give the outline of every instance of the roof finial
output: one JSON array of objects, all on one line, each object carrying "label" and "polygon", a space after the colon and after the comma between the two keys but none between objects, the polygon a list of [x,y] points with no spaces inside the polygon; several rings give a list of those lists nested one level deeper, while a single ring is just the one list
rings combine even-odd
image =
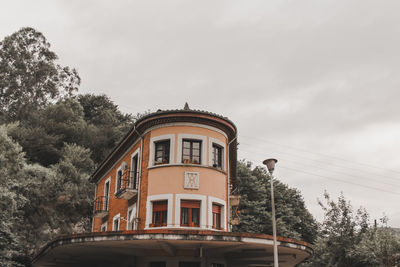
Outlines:
[{"label": "roof finial", "polygon": [[186,101],[183,109],[186,110],[190,110],[189,106],[187,102]]}]

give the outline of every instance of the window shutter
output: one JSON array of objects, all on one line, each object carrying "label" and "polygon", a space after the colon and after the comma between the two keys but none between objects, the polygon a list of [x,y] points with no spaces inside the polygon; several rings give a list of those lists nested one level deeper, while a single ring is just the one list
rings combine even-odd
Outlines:
[{"label": "window shutter", "polygon": [[156,202],[153,202],[153,212],[164,211],[168,210],[167,209],[168,203],[168,201],[160,201]]},{"label": "window shutter", "polygon": [[184,208],[200,208],[200,201],[186,200],[181,200],[181,207]]},{"label": "window shutter", "polygon": [[212,208],[212,212],[215,213],[221,214],[221,206],[219,205],[213,204]]}]

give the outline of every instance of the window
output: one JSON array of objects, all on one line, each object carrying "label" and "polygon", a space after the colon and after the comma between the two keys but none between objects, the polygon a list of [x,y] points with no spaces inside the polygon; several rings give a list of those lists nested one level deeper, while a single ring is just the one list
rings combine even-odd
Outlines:
[{"label": "window", "polygon": [[106,222],[102,224],[101,227],[100,231],[103,232],[107,231],[107,222]]},{"label": "window", "polygon": [[158,262],[150,262],[149,267],[166,267],[166,262],[161,262],[162,261]]},{"label": "window", "polygon": [[212,166],[216,168],[222,168],[222,158],[223,148],[221,146],[214,143],[213,142],[212,149]]},{"label": "window", "polygon": [[119,231],[120,223],[120,214],[119,214],[113,217],[113,229],[111,230],[115,231]]},{"label": "window", "polygon": [[221,206],[216,204],[213,204],[212,207],[213,225],[211,226],[215,229],[221,229]]},{"label": "window", "polygon": [[186,163],[201,164],[201,140],[197,140],[183,139],[182,154],[182,163]]},{"label": "window", "polygon": [[109,197],[110,185],[110,181],[108,178],[105,184],[104,191],[104,210],[108,210],[109,202]]},{"label": "window", "polygon": [[158,202],[153,202],[153,209],[152,226],[155,227],[166,226],[167,224],[167,219],[168,211],[167,213],[168,207],[168,201],[156,201]]},{"label": "window", "polygon": [[132,156],[131,167],[131,172],[130,177],[131,177],[130,181],[129,188],[137,189],[137,185],[138,169],[138,154],[136,154],[133,158]]},{"label": "window", "polygon": [[134,206],[128,207],[127,220],[127,230],[134,230],[135,226],[136,209],[136,205],[132,205]]},{"label": "window", "polygon": [[181,226],[198,227],[200,226],[200,201],[181,200]]},{"label": "window", "polygon": [[212,262],[211,267],[224,267],[224,264],[217,263],[213,263]]},{"label": "window", "polygon": [[120,190],[121,189],[122,181],[122,170],[118,170],[117,175],[117,182],[116,187],[117,185],[116,192]]},{"label": "window", "polygon": [[155,156],[154,161],[155,159],[155,164],[164,164],[169,163],[170,145],[170,140],[164,140],[156,142],[155,143]]},{"label": "window", "polygon": [[179,267],[200,267],[200,262],[179,262]]}]

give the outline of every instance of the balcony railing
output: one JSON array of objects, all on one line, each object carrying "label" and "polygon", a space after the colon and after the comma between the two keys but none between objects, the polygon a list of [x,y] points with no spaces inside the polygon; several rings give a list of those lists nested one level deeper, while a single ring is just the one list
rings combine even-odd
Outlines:
[{"label": "balcony railing", "polygon": [[94,216],[96,217],[103,218],[108,215],[108,206],[109,202],[108,197],[104,196],[97,196],[94,202]]},{"label": "balcony railing", "polygon": [[125,171],[122,176],[118,179],[117,180],[117,188],[116,197],[122,199],[126,199],[128,200],[132,198],[137,195],[138,189],[138,172],[129,171]]}]

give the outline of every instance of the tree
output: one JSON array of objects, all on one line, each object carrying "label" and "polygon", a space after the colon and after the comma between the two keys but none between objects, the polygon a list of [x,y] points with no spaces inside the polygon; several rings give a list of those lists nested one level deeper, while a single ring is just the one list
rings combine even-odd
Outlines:
[{"label": "tree", "polygon": [[50,104],[45,108],[33,114],[28,118],[15,125],[9,132],[23,147],[29,161],[35,163],[39,163],[43,166],[48,166],[52,164],[56,164],[62,156],[62,150],[65,143],[73,143],[85,145],[85,134],[88,130],[87,124],[84,120],[83,109],[79,102],[72,98],[67,98],[61,100],[54,104]]},{"label": "tree", "polygon": [[77,145],[65,144],[62,153],[62,158],[59,163],[47,168],[37,165],[28,165],[24,170],[24,177],[28,177],[28,185],[22,193],[29,201],[21,210],[23,213],[23,220],[18,225],[16,230],[24,239],[23,246],[27,255],[31,255],[47,242],[52,239],[61,234],[65,234],[89,231],[92,208],[93,185],[89,181],[89,175],[93,170],[94,166],[93,162],[90,158],[90,151]]},{"label": "tree", "polygon": [[369,223],[368,224],[369,217],[368,213],[363,208],[359,208],[355,214],[350,203],[344,198],[343,194],[340,195],[337,202],[331,200],[329,194],[325,191],[324,198],[326,203],[318,202],[325,214],[323,222],[320,225],[320,229],[318,237],[314,246],[314,257],[301,266],[322,266],[339,267],[343,266],[354,267],[358,267],[367,266],[355,256],[353,252],[357,247],[362,238],[362,235],[368,231]]},{"label": "tree", "polygon": [[57,55],[50,49],[50,44],[46,39],[43,34],[32,28],[26,27],[4,38],[0,45],[0,121],[7,121],[9,122],[23,119],[30,116],[32,112],[40,109],[44,107],[50,102],[61,98],[65,96],[71,96],[80,83],[80,78],[75,69],[71,69],[68,67],[63,67],[55,63],[57,59]]},{"label": "tree", "polygon": [[0,126],[0,211],[0,261],[2,265],[7,267],[12,266],[18,266],[18,263],[14,259],[21,254],[21,240],[18,235],[14,230],[15,225],[19,222],[22,217],[20,210],[27,202],[27,199],[18,192],[23,188],[22,179],[22,171],[24,167],[24,156],[22,152],[22,148],[17,144],[13,142],[11,138],[7,135],[7,131],[4,126]]},{"label": "tree", "polygon": [[87,132],[86,130],[84,143],[80,143],[91,150],[93,159],[97,164],[101,163],[133,125],[133,117],[129,114],[123,114],[107,95],[102,95],[84,94],[86,95],[79,95],[78,100],[82,107],[83,107],[84,119],[88,125]]},{"label": "tree", "polygon": [[[251,168],[251,165],[239,160],[238,165],[239,188],[241,199],[239,210],[244,212],[240,212],[240,225],[234,227],[234,231],[272,234],[272,224],[270,194],[270,180],[267,175],[265,169],[260,167]],[[303,240],[309,242],[313,242],[317,233],[317,226],[316,222],[305,206],[305,204],[298,190],[290,188],[286,185],[278,181],[275,181],[275,198],[277,225],[277,229],[278,235]]]},{"label": "tree", "polygon": [[361,239],[360,241],[352,252],[352,256],[362,263],[362,266],[381,267],[388,267],[397,266],[400,262],[400,238],[398,234],[392,229],[386,225],[383,225],[379,227],[373,227],[369,229],[365,232],[361,234]]}]

